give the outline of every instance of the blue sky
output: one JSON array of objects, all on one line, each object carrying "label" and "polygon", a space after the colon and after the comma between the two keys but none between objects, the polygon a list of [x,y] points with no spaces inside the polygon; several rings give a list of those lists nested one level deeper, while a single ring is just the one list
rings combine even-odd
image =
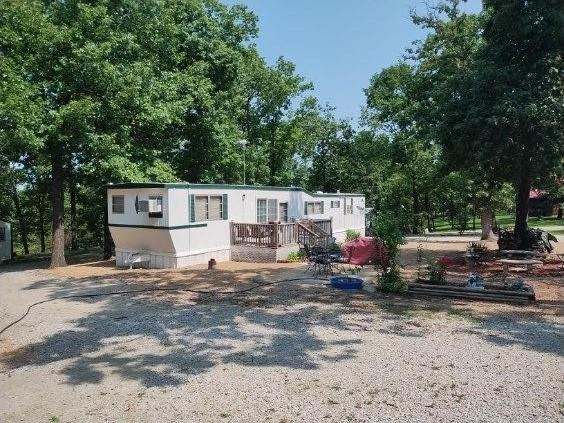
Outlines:
[{"label": "blue sky", "polygon": [[[410,10],[414,8],[421,13],[425,11],[425,2],[421,0],[224,0],[228,4],[242,3],[246,5],[258,15],[260,32],[257,44],[260,51],[269,63],[273,63],[281,55],[296,63],[298,73],[315,84],[315,94],[323,104],[328,103],[336,107],[336,115],[343,118],[358,118],[365,100],[363,90],[368,84],[371,76],[383,68],[400,60],[405,49],[412,41],[423,37],[424,33],[412,24],[409,17]],[[481,0],[470,0],[462,7],[468,11],[480,11]]]}]

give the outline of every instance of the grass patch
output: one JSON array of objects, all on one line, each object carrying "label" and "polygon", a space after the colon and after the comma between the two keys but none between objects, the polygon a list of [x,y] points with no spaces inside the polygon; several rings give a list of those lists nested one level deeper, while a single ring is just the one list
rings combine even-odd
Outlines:
[{"label": "grass patch", "polygon": [[[555,234],[564,234],[564,219],[557,219],[556,216],[550,216],[548,217],[543,217],[539,218],[535,217],[529,217],[528,223],[529,227],[540,228]],[[495,217],[498,225],[503,228],[512,228],[514,225],[514,215],[500,215]],[[436,230],[433,232],[445,232],[458,231],[455,229],[451,228],[450,223],[445,219],[439,218],[435,220],[435,226]],[[473,231],[472,218],[469,218],[467,224],[467,231]],[[481,230],[480,218],[476,217],[476,231]]]}]

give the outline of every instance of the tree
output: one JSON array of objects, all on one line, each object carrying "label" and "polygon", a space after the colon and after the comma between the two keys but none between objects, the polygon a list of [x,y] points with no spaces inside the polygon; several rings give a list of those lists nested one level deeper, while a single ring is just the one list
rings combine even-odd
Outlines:
[{"label": "tree", "polygon": [[[242,6],[227,7],[214,0],[178,0],[164,3],[153,0],[141,2],[96,0],[92,1],[43,1],[6,0],[0,4],[0,75],[0,154],[11,163],[40,162],[49,164],[48,180],[51,187],[52,229],[52,267],[65,265],[65,188],[69,188],[73,205],[80,194],[80,181],[88,182],[83,192],[91,196],[98,234],[101,227],[104,203],[100,204],[105,183],[111,181],[159,179],[175,180],[177,175],[169,159],[187,143],[202,146],[197,152],[206,171],[219,174],[221,147],[208,154],[210,142],[234,140],[224,136],[226,127],[233,135],[237,132],[230,108],[216,106],[232,104],[238,64],[245,51],[254,49],[247,43],[256,32],[256,18]],[[75,208],[71,207],[73,228],[77,228]]]},{"label": "tree", "polygon": [[[416,68],[406,63],[399,63],[385,69],[373,76],[369,86],[366,90],[367,104],[364,115],[365,122],[377,133],[384,134],[388,138],[389,146],[386,157],[390,162],[387,171],[395,176],[387,180],[386,185],[393,182],[395,186],[393,190],[389,190],[390,206],[400,198],[402,203],[396,205],[396,213],[404,214],[407,220],[405,229],[413,233],[419,233],[425,224],[429,228],[431,224],[430,218],[431,192],[436,184],[440,162],[440,152],[430,135],[427,127],[425,105],[421,99],[424,92],[422,81]],[[405,195],[399,196],[399,191]]]},{"label": "tree", "polygon": [[444,149],[446,161],[455,169],[473,169],[473,174],[483,174],[493,190],[497,190],[502,182],[509,181],[515,185],[515,231],[518,239],[524,240],[527,227],[528,197],[533,182],[548,174],[555,175],[560,167],[563,154],[562,135],[562,61],[559,31],[563,23],[555,0],[515,1],[492,0],[484,2],[485,12],[481,18],[470,17],[457,11],[458,0],[442,4],[439,10],[446,13],[447,19],[443,21],[434,16],[418,21],[430,25],[434,31],[428,38],[419,52],[421,72],[428,78],[433,106],[434,134]]}]

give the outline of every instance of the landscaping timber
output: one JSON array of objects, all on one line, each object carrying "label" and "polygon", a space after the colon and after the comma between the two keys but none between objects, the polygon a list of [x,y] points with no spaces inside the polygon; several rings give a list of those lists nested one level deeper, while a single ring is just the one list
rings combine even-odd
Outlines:
[{"label": "landscaping timber", "polygon": [[433,296],[457,298],[509,302],[516,302],[527,303],[535,300],[534,290],[522,291],[486,287],[485,289],[456,286],[423,284],[421,283],[411,283],[408,288],[408,292],[412,294]]}]

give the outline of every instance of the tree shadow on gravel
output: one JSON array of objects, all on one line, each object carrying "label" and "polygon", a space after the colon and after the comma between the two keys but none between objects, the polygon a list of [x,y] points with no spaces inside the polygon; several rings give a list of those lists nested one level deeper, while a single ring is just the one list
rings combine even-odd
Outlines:
[{"label": "tree shadow on gravel", "polygon": [[498,346],[511,346],[515,345],[527,349],[559,356],[564,356],[564,325],[558,322],[539,317],[508,317],[505,315],[493,314],[482,318],[472,329],[465,329],[460,332],[475,335],[486,341],[494,344]]},{"label": "tree shadow on gravel", "polygon": [[[117,374],[124,379],[135,380],[147,387],[183,384],[191,376],[206,372],[216,366],[233,364],[252,367],[276,366],[297,369],[317,369],[321,363],[348,360],[356,356],[359,339],[354,338],[354,331],[366,323],[358,316],[369,312],[354,303],[364,299],[365,294],[337,293],[325,287],[321,281],[297,281],[262,287],[265,281],[281,279],[285,274],[266,268],[250,272],[193,270],[169,274],[154,272],[125,272],[121,275],[84,278],[50,279],[33,283],[25,289],[47,288],[55,302],[46,306],[63,310],[70,303],[85,303],[97,310],[72,321],[72,328],[48,335],[43,340],[0,354],[0,364],[9,370],[27,366],[43,366],[65,361],[62,371],[68,384],[99,383],[109,374]],[[246,294],[193,293],[184,291],[163,291],[92,297],[59,299],[64,296],[154,287],[221,291],[259,286]],[[339,343],[326,343],[320,335],[322,331],[345,331]],[[1,336],[6,340],[10,333]],[[290,271],[289,277],[297,276]]]},{"label": "tree shadow on gravel", "polygon": [[[45,289],[56,302],[39,306],[62,312],[55,320],[64,319],[64,312],[68,305],[84,304],[85,315],[71,321],[72,328],[47,335],[40,341],[0,353],[0,365],[10,370],[28,366],[46,366],[60,362],[67,384],[100,383],[110,374],[116,374],[126,380],[134,380],[147,387],[183,384],[192,376],[207,372],[218,366],[273,367],[308,370],[317,368],[323,364],[355,359],[362,342],[358,336],[359,331],[376,330],[389,335],[407,337],[426,337],[425,328],[417,325],[420,318],[443,318],[446,314],[464,318],[471,326],[464,325],[460,330],[498,345],[513,345],[561,356],[562,327],[556,322],[542,318],[504,318],[494,313],[476,316],[466,302],[433,300],[359,292],[349,293],[325,287],[322,280],[295,281],[266,286],[265,282],[306,276],[301,269],[282,269],[258,266],[244,270],[233,270],[131,271],[91,277],[46,279],[32,283],[23,289]],[[59,299],[64,296],[142,289],[155,286],[165,291],[139,292],[122,295]],[[257,287],[247,293],[225,295],[220,292],[245,289]],[[213,293],[193,293],[182,289],[206,290]],[[18,332],[13,332],[2,335],[3,341]]]}]

